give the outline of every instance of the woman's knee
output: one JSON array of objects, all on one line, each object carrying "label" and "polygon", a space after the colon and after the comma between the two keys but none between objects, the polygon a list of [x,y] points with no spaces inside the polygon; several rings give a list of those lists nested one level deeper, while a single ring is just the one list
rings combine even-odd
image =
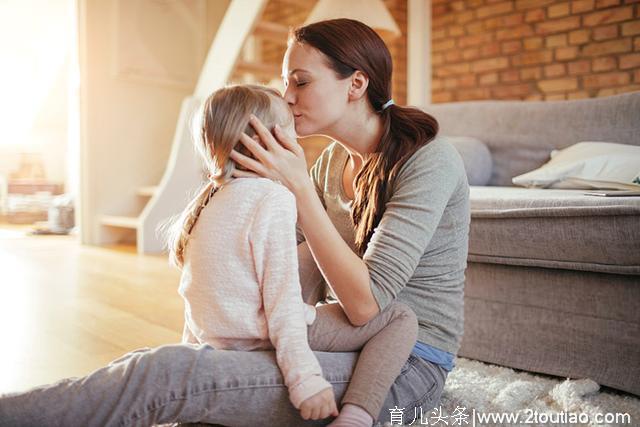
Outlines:
[{"label": "woman's knee", "polygon": [[107,366],[113,366],[123,362],[128,361],[134,358],[140,357],[142,355],[147,353],[152,350],[152,349],[148,347],[144,347],[132,351],[123,355],[118,358],[111,361]]},{"label": "woman's knee", "polygon": [[116,364],[119,362],[134,366],[139,370],[163,372],[170,371],[178,371],[181,367],[192,366],[200,358],[207,349],[212,350],[210,346],[205,345],[183,344],[171,344],[153,348],[145,348],[134,351],[111,363]]},{"label": "woman's knee", "polygon": [[181,343],[179,344],[171,344],[158,347],[153,350],[155,360],[159,360],[160,363],[165,362],[172,364],[188,363],[202,358],[214,350],[209,344],[199,344]]}]

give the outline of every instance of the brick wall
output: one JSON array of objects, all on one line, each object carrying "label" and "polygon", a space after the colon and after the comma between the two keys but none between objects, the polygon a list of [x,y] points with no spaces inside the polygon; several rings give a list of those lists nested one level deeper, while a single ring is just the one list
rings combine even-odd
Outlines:
[{"label": "brick wall", "polygon": [[[394,66],[392,86],[392,94],[396,102],[404,104],[406,100],[407,62],[407,0],[384,0],[385,4],[400,28],[403,35],[387,42],[393,61]],[[268,22],[274,22],[294,27],[302,24],[313,8],[314,2],[307,1],[293,2],[289,0],[271,0],[267,5],[261,19]],[[282,43],[264,41],[263,56],[264,61],[270,63],[280,63],[286,47],[284,39]]]},{"label": "brick wall", "polygon": [[555,100],[598,97],[640,90],[640,2],[636,0],[577,0],[569,1],[547,0],[468,0],[462,1],[432,0],[432,103],[486,99]]}]

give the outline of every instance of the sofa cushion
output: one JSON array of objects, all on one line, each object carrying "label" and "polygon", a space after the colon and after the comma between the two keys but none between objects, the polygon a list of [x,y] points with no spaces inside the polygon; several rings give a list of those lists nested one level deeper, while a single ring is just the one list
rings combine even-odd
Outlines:
[{"label": "sofa cushion", "polygon": [[527,173],[513,178],[512,183],[526,187],[573,189],[601,189],[640,190],[640,146],[602,142],[581,142],[562,150],[554,150],[551,154],[551,160],[539,168]]},{"label": "sofa cushion", "polygon": [[486,145],[477,138],[469,137],[441,136],[452,144],[457,150],[462,158],[467,176],[469,185],[483,186],[487,185],[492,175],[492,159],[490,151]]},{"label": "sofa cushion", "polygon": [[429,104],[423,109],[438,120],[440,135],[476,137],[487,145],[492,152],[493,170],[489,185],[512,186],[512,178],[542,166],[549,158],[549,154],[555,149],[562,149],[581,141],[614,141],[625,144],[640,145],[640,91],[606,97],[559,101],[504,101],[484,100]]},{"label": "sofa cushion", "polygon": [[480,187],[472,186],[470,194],[471,216],[469,243],[469,261],[554,268],[611,273],[640,275],[640,197],[601,197],[585,195],[583,190],[531,189],[512,187]]}]

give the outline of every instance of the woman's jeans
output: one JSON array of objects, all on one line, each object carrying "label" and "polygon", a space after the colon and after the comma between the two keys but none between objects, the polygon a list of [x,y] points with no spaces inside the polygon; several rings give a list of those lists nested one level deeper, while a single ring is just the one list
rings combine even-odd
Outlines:
[{"label": "woman's jeans", "polygon": [[[127,354],[85,377],[66,379],[52,385],[36,388],[23,393],[0,396],[0,426],[65,426],[147,426],[155,424],[200,422],[233,426],[317,426],[329,424],[331,418],[320,420],[304,420],[289,401],[288,392],[277,364],[274,351],[246,352],[214,349],[207,345],[179,344],[137,350]],[[378,418],[378,422],[389,422],[393,411],[396,420],[400,410],[407,425],[421,409],[425,414],[438,405],[447,374],[443,368],[411,354],[391,388]],[[333,385],[336,401],[341,402],[359,356],[358,352],[316,352],[324,377]],[[316,287],[303,287],[303,297],[307,302],[315,300]]]},{"label": "woman's jeans", "polygon": [[[261,351],[247,352],[216,350],[207,345],[180,344],[134,351],[85,377],[63,380],[53,385],[34,389],[21,394],[7,395],[0,398],[0,426],[42,427],[47,426],[147,426],[155,424],[201,422],[231,426],[317,426],[329,424],[330,419],[312,421],[302,419],[299,413],[289,401],[288,392],[276,362],[274,351]],[[377,421],[390,422],[391,410],[402,411],[404,423],[410,423],[421,405],[424,415],[438,404],[446,377],[446,370],[411,354],[387,396]],[[325,377],[333,386],[337,402],[342,399],[358,357],[358,352],[338,353],[314,352],[320,363]]]}]

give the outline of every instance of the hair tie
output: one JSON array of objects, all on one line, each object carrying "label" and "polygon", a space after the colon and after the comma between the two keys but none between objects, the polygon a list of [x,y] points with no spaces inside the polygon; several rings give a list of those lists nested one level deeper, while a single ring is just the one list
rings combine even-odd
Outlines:
[{"label": "hair tie", "polygon": [[382,111],[383,111],[390,106],[395,104],[395,103],[393,99],[388,100],[386,103],[382,105],[381,110]]}]

